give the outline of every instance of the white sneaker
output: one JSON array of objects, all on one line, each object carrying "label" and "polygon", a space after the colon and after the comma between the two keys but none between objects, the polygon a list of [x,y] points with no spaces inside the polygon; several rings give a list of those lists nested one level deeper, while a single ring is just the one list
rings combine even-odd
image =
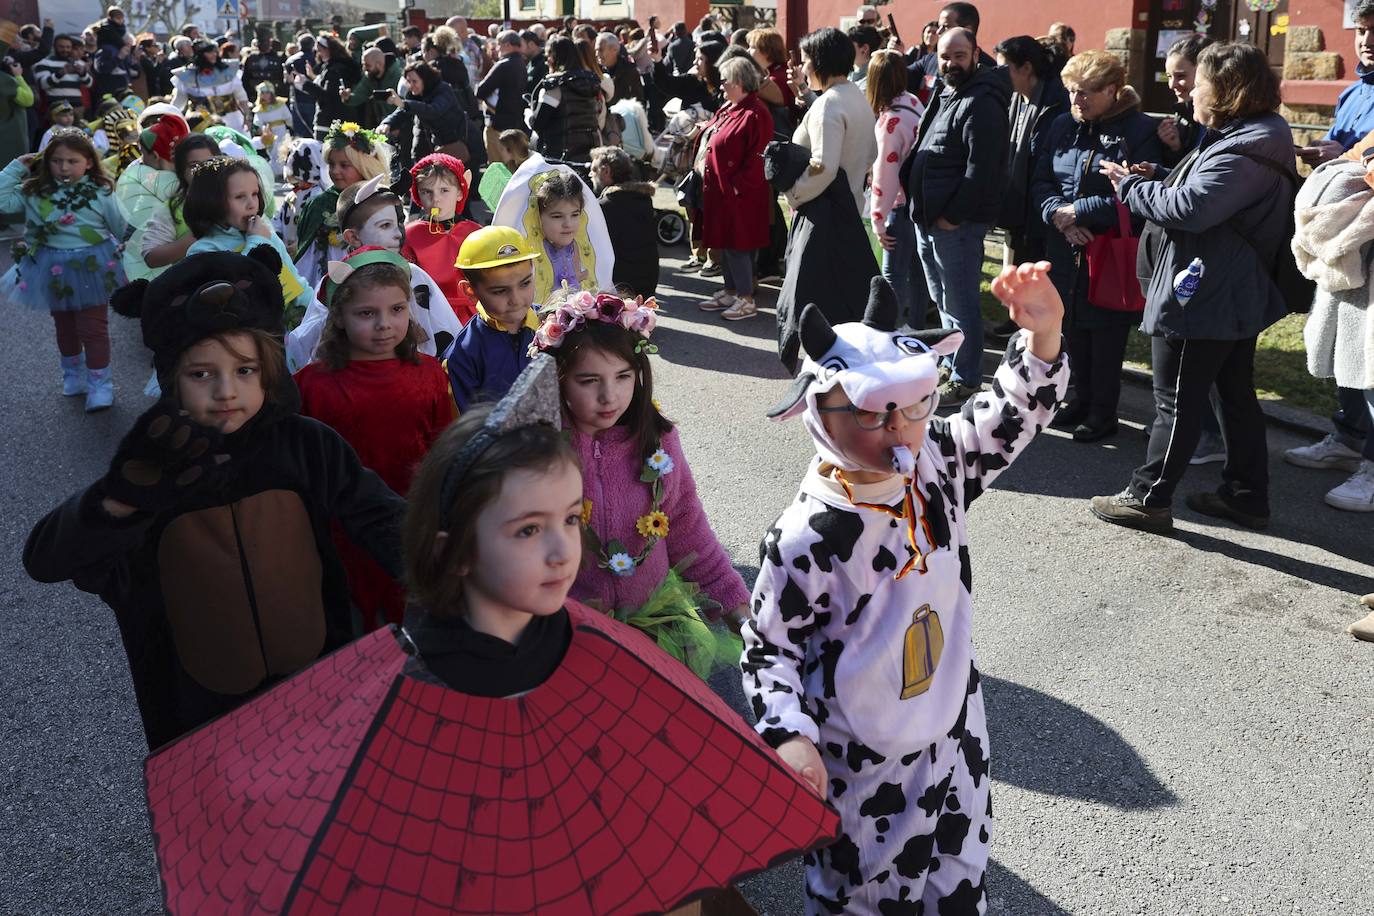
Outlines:
[{"label": "white sneaker", "polygon": [[1328,492],[1325,497],[1325,502],[1338,509],[1357,512],[1374,512],[1374,461],[1363,460],[1357,471],[1344,483]]},{"label": "white sneaker", "polygon": [[1359,453],[1340,442],[1334,434],[1328,434],[1324,439],[1311,445],[1289,449],[1284,452],[1284,459],[1292,465],[1310,468],[1356,471],[1360,468],[1362,457]]}]

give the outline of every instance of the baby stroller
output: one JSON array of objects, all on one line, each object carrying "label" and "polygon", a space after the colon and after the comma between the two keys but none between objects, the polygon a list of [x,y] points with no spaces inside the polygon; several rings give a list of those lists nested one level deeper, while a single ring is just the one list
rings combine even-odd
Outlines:
[{"label": "baby stroller", "polygon": [[[664,113],[668,118],[665,128],[656,139],[651,161],[654,168],[658,170],[657,184],[675,188],[692,169],[696,125],[708,119],[710,114],[699,105],[682,108],[680,99],[673,99],[664,107]],[[687,238],[687,222],[677,207],[655,207],[658,217],[656,228],[659,243],[668,246],[679,244]]]}]

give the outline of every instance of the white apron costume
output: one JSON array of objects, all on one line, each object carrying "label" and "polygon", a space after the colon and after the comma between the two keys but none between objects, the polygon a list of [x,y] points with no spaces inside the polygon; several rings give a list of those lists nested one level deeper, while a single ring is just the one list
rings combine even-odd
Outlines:
[{"label": "white apron costume", "polygon": [[949,418],[930,417],[924,442],[905,472],[880,483],[846,487],[833,472],[856,469],[824,430],[816,397],[839,384],[856,407],[880,412],[936,398],[937,358],[958,349],[959,332],[896,330],[898,307],[887,281],[875,277],[864,322],[830,326],[819,308],[808,304],[800,322],[804,364],[790,397],[769,415],[780,418],[802,415],[819,451],[794,500],[763,539],[750,619],[744,627],[743,683],[763,737],[775,747],[798,734],[816,743],[827,770],[827,797],[841,814],[842,834],[836,843],[805,858],[809,914],[937,913],[946,916],[986,912],[984,878],[991,825],[988,746],[980,682],[971,639],[971,569],[964,518],[969,505],[1051,420],[1070,378],[1064,355],[1048,365],[1028,352],[1026,332],[1013,336],[990,391],[977,393]]}]

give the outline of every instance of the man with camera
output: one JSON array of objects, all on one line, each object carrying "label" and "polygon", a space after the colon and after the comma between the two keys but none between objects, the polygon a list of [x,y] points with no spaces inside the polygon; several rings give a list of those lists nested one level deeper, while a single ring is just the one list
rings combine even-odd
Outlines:
[{"label": "man with camera", "polygon": [[79,111],[83,109],[82,89],[91,86],[93,77],[87,64],[80,56],[83,46],[81,42],[69,35],[64,34],[54,37],[52,54],[33,65],[34,78],[47,97],[49,105],[59,101],[66,101]]}]

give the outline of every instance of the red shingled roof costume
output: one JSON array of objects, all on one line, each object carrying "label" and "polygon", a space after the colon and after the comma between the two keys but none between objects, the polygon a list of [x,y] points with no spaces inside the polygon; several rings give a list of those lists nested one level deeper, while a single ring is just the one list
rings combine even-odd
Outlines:
[{"label": "red shingled roof costume", "polygon": [[423,208],[415,176],[430,165],[442,165],[454,174],[459,188],[459,197],[453,219],[441,221],[430,218],[409,222],[405,227],[405,241],[401,252],[407,260],[417,264],[438,284],[460,321],[465,324],[475,315],[476,301],[462,292],[458,284],[464,275],[455,265],[463,241],[481,226],[476,221],[459,219],[468,198],[470,189],[469,174],[461,160],[443,153],[434,153],[423,158],[412,167],[410,195],[416,206]]},{"label": "red shingled roof costume", "polygon": [[834,837],[838,818],[705,684],[629,627],[568,600],[573,635],[565,656],[548,680],[520,698],[482,698],[458,692],[437,681],[404,647],[400,630],[388,627],[350,645],[255,700],[148,758],[146,768],[149,806],[166,905],[171,913],[404,912],[599,914],[664,912]]}]

